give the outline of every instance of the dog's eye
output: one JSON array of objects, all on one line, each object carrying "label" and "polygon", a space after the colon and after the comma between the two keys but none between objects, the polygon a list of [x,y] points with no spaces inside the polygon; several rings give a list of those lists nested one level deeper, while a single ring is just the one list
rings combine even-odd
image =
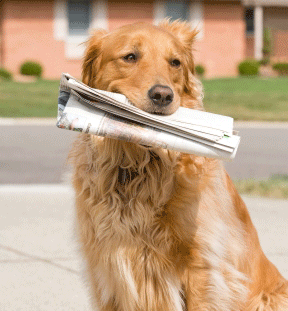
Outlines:
[{"label": "dog's eye", "polygon": [[129,62],[136,62],[137,59],[136,54],[132,53],[131,53],[127,54],[127,55],[123,57],[124,61]]},{"label": "dog's eye", "polygon": [[171,66],[175,67],[179,67],[181,63],[178,59],[175,59],[170,62]]}]

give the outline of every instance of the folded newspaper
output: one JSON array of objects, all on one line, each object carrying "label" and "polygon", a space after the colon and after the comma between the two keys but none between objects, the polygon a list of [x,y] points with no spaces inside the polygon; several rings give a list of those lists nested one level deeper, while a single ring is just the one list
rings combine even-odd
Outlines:
[{"label": "folded newspaper", "polygon": [[174,114],[165,116],[156,115],[148,113],[134,106],[123,94],[113,93],[96,89],[90,87],[66,73],[63,73],[61,78],[58,102],[58,113],[57,126],[60,128],[102,136],[126,141],[150,147],[158,147],[186,153],[226,160],[232,160],[235,156],[240,140],[240,138],[233,129],[233,118],[197,110],[180,107]]}]

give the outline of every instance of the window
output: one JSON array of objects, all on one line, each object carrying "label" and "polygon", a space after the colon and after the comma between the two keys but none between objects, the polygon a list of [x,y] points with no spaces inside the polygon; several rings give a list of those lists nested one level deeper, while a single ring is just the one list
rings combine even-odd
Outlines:
[{"label": "window", "polygon": [[172,20],[180,19],[185,20],[189,19],[189,5],[188,1],[175,1],[169,0],[167,1],[166,2],[166,15],[167,17],[171,17],[171,21]]},{"label": "window", "polygon": [[85,35],[88,33],[89,25],[90,27],[91,1],[89,0],[68,0],[68,11],[69,31],[69,35]]},{"label": "window", "polygon": [[245,14],[246,30],[246,34],[253,34],[254,32],[254,9],[252,8],[248,8],[245,10]]}]

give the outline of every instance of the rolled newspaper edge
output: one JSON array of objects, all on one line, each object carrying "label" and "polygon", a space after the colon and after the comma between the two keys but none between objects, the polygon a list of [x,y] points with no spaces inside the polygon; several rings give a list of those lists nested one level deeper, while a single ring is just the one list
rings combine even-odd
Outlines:
[{"label": "rolled newspaper edge", "polygon": [[99,109],[94,106],[89,104],[89,101],[70,88],[64,79],[61,79],[58,101],[58,110],[57,127],[84,133],[121,140],[138,144],[148,147],[158,148],[162,148],[176,151],[191,154],[230,161],[234,159],[240,142],[240,136],[233,136],[235,148],[230,151],[225,151],[207,144],[200,143],[195,140],[179,136],[175,134],[161,130],[126,119],[112,114]]}]

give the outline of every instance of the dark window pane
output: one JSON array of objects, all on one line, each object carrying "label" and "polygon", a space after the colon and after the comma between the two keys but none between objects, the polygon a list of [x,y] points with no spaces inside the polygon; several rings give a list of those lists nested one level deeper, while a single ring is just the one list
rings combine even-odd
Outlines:
[{"label": "dark window pane", "polygon": [[91,9],[90,0],[68,0],[68,8],[69,30],[69,34],[76,35],[82,35],[87,34],[87,32],[89,28],[90,20],[90,15]]},{"label": "dark window pane", "polygon": [[245,11],[246,30],[247,35],[248,34],[250,34],[254,33],[254,9],[252,8],[247,8]]},{"label": "dark window pane", "polygon": [[167,17],[171,17],[172,20],[180,19],[185,20],[189,18],[189,5],[187,1],[176,1],[178,0],[173,1],[169,0],[170,1],[166,1],[166,15]]}]

